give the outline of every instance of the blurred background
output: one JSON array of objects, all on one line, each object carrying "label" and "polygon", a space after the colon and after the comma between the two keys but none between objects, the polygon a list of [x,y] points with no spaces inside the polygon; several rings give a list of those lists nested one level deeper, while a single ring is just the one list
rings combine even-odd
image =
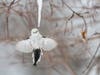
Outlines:
[{"label": "blurred background", "polygon": [[37,5],[36,0],[0,0],[0,75],[66,75],[100,75],[100,24],[100,0],[43,0],[43,4],[42,15],[41,25],[39,28],[41,34],[54,39],[58,42],[58,47],[53,50],[49,52],[44,52],[44,54],[41,61],[36,68],[32,64],[32,60],[31,53],[27,54],[26,54],[16,51],[15,46],[18,41],[25,39],[30,36],[30,32],[32,28],[36,28],[37,26]]}]

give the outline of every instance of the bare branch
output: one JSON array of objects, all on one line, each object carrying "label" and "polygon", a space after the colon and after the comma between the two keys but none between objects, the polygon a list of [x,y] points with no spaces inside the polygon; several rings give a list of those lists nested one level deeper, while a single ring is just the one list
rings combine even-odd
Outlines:
[{"label": "bare branch", "polygon": [[81,73],[85,73],[87,71],[88,74],[87,68],[88,70],[95,59],[97,53],[98,53],[100,46],[100,42],[99,45],[98,45],[96,50],[93,56],[88,65],[84,71]]}]

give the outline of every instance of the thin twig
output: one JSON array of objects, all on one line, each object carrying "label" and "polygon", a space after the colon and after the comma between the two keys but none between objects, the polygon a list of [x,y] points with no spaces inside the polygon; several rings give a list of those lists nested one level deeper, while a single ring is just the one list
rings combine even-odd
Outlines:
[{"label": "thin twig", "polygon": [[97,53],[98,53],[100,46],[100,42],[99,45],[98,45],[96,50],[94,54],[87,67],[86,68],[82,73],[85,73],[87,70],[91,65],[95,58]]},{"label": "thin twig", "polygon": [[81,14],[74,11],[69,5],[64,2],[64,0],[62,0],[62,3],[68,7],[73,13],[82,18],[85,25],[85,27],[84,31],[88,32],[87,31],[87,26],[86,22],[84,18]]}]

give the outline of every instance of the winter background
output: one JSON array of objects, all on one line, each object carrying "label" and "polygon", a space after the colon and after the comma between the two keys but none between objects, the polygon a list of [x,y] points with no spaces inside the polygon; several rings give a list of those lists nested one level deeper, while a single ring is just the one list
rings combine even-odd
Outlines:
[{"label": "winter background", "polygon": [[[29,35],[30,37],[30,32],[32,28],[37,27],[37,7],[36,0],[0,0],[0,75],[100,75],[100,44],[100,0],[43,0],[43,5],[42,16],[41,25],[39,28],[41,34],[54,39],[58,42],[58,47],[55,49],[49,52],[44,52],[44,54],[41,61],[36,68],[32,64],[32,60],[31,53],[27,54],[16,51],[15,46],[17,41],[28,38]],[[87,32],[86,38],[87,42],[82,41],[82,37],[81,32],[82,30],[86,32]],[[94,52],[98,51],[97,52],[97,53]]]}]

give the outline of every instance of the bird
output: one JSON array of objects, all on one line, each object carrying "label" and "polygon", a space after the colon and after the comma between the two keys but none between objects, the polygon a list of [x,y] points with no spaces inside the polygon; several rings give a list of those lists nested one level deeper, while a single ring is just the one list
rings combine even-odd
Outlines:
[{"label": "bird", "polygon": [[16,50],[17,50],[24,53],[32,53],[33,63],[34,66],[36,66],[38,62],[42,61],[41,60],[41,57],[43,54],[42,50],[46,51],[50,51],[57,47],[58,43],[53,39],[47,37],[40,34],[39,30],[37,28],[33,28],[31,31],[31,36],[30,34],[29,39],[23,40],[16,43]]}]

